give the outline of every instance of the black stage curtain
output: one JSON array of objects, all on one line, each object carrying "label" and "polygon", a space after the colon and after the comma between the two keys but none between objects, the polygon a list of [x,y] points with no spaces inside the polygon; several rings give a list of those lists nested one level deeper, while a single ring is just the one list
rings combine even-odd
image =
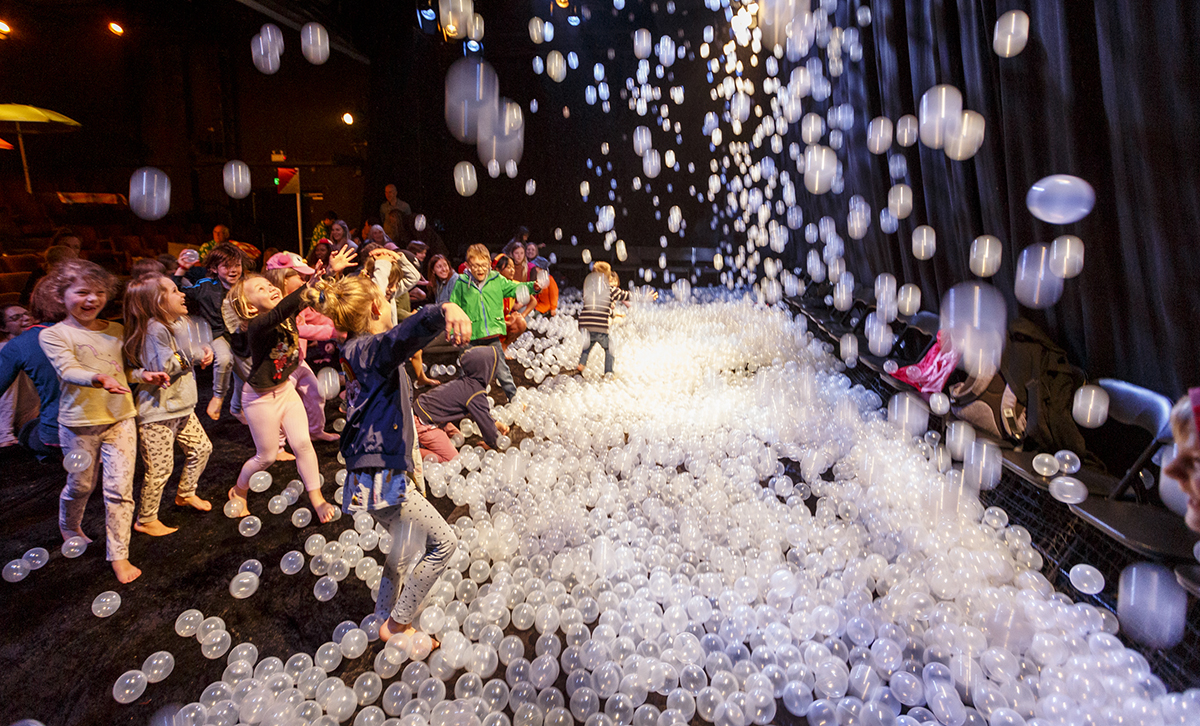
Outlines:
[{"label": "black stage curtain", "polygon": [[[923,288],[923,309],[937,310],[941,295],[955,283],[972,278],[967,261],[972,240],[980,234],[995,234],[1004,243],[1004,265],[992,281],[1008,298],[1011,315],[1022,315],[1043,326],[1093,378],[1111,375],[1175,397],[1200,381],[1200,266],[1194,240],[1200,225],[1200,7],[1194,0],[1032,0],[1023,4],[1007,0],[872,0],[873,23],[865,29],[863,63],[847,65],[827,104],[852,103],[857,114],[844,157],[845,192],[838,197],[800,195],[809,222],[829,213],[844,229],[848,195],[861,193],[872,207],[872,227],[865,240],[846,240],[846,262],[860,284],[869,288],[875,275],[891,270],[901,284],[914,281]],[[920,144],[905,149],[893,144],[887,155],[875,156],[866,151],[866,127],[872,117],[916,114],[922,93],[940,82],[960,88],[966,108],[982,113],[987,123],[985,141],[975,158],[960,163]],[[1016,258],[1028,244],[1048,243],[1061,234],[1077,234],[1086,244],[1082,275],[1067,281],[1061,302],[1044,312],[1019,306],[1012,292]],[[1093,185],[1097,198],[1093,212],[1077,224],[1058,226],[1038,221],[1025,207],[1026,192],[1037,179],[1056,173],[1077,175]],[[907,159],[907,182],[914,190],[914,211],[894,235],[881,232],[878,211],[887,207],[889,154]],[[1005,60],[991,50],[996,18],[1011,9],[1025,10],[1031,18],[1030,41],[1021,55]],[[939,249],[933,259],[922,262],[911,256],[911,230],[924,223],[935,227]],[[857,7],[841,6],[837,25],[851,27]],[[808,246],[799,233],[794,248],[801,265]]]}]

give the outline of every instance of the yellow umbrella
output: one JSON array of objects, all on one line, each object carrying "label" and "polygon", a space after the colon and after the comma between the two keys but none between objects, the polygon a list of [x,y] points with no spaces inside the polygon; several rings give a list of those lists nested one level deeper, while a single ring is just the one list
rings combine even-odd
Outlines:
[{"label": "yellow umbrella", "polygon": [[0,104],[0,131],[16,131],[24,170],[27,191],[31,195],[32,191],[23,139],[24,133],[50,133],[74,131],[82,125],[66,116],[50,110],[19,104]]}]

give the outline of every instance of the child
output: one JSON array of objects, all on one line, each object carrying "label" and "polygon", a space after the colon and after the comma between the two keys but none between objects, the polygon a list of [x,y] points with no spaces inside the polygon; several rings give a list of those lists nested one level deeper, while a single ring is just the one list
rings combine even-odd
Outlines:
[{"label": "child", "polygon": [[[579,327],[588,334],[588,339],[581,353],[576,370],[583,373],[591,348],[598,342],[605,352],[605,376],[612,373],[614,360],[610,350],[609,332],[610,318],[617,301],[628,303],[629,293],[611,285],[610,281],[611,267],[607,262],[599,261],[594,263],[592,272],[585,281],[585,303],[579,317]],[[586,290],[593,284],[607,289],[607,298],[600,300],[590,300]]]},{"label": "child", "polygon": [[[506,359],[513,359],[507,352],[509,346],[528,329],[524,315],[535,304],[535,298],[531,295],[528,303],[525,307],[518,309],[517,299],[507,297],[503,300],[504,318],[506,333],[501,339],[501,347],[505,352]],[[509,280],[515,280],[515,273],[516,267],[513,259],[504,254],[500,254],[493,261],[493,269]]]},{"label": "child", "polygon": [[449,301],[449,297],[459,275],[451,269],[449,262],[444,255],[438,254],[429,259],[428,272],[428,277],[430,284],[429,295],[438,305]]},{"label": "child", "polygon": [[[148,274],[131,282],[126,290],[124,304],[126,339],[123,347],[127,363],[137,371],[149,369],[163,372],[170,378],[167,385],[140,383],[135,390],[139,448],[146,472],[135,530],[154,536],[162,536],[177,531],[158,520],[158,512],[163,490],[174,468],[174,443],[178,443],[186,455],[175,498],[176,506],[189,506],[199,511],[211,511],[211,504],[196,495],[198,481],[206,466],[213,447],[194,411],[198,399],[192,359],[178,348],[172,329],[186,316],[185,297],[171,280],[160,274]],[[205,367],[213,361],[213,350],[206,346],[200,365]]]},{"label": "child", "polygon": [[[298,469],[314,511],[322,523],[330,521],[336,509],[323,499],[317,460],[309,435],[307,414],[290,376],[299,365],[299,341],[295,318],[296,314],[316,297],[310,287],[302,287],[285,296],[263,276],[256,275],[242,278],[229,291],[230,306],[240,322],[241,329],[231,336],[235,353],[250,362],[242,397],[243,408],[256,448],[256,454],[244,464],[234,487],[229,490],[229,498],[242,504],[242,517],[248,513],[245,505],[251,475],[266,469],[276,461],[279,448],[278,436],[281,426],[293,450]],[[331,258],[331,271],[341,273],[354,257],[354,251],[345,248]],[[316,274],[310,284],[318,279]]]},{"label": "child", "polygon": [[[408,377],[401,373],[404,361],[444,330],[451,341],[457,344],[470,338],[471,321],[456,304],[428,305],[393,328],[391,307],[380,289],[367,277],[356,276],[322,284],[322,312],[332,319],[336,328],[348,336],[342,347],[343,363],[348,378],[346,427],[340,444],[348,475],[345,481],[343,506],[346,511],[367,511],[390,531],[396,545],[387,558],[378,592],[376,614],[388,618],[379,629],[384,642],[399,632],[414,632],[411,625],[425,596],[448,564],[457,543],[452,529],[428,501],[409,487],[408,475],[414,469],[413,444],[414,433]],[[425,541],[425,552],[406,580],[407,563],[402,563],[402,543],[410,527]],[[396,590],[403,580],[403,591]]]},{"label": "child", "polygon": [[[297,316],[296,322],[300,346],[299,364],[291,377],[305,407],[311,440],[334,441],[339,440],[339,434],[325,432],[325,401],[315,373],[306,360],[308,341],[331,340],[336,335],[330,320],[311,307],[305,307]],[[268,269],[264,276],[286,296],[304,286],[304,280],[301,275],[313,275],[313,268],[308,267],[297,254],[279,253],[268,260]]]},{"label": "child", "polygon": [[[543,257],[537,256],[533,263],[536,269],[547,271],[545,277],[547,284],[535,297],[535,313],[551,317],[555,316],[557,311],[559,294],[559,288],[553,276],[549,274],[550,261]],[[539,279],[536,271],[534,279]],[[530,242],[529,247],[534,245]]]},{"label": "child", "polygon": [[467,249],[467,274],[460,275],[451,293],[450,301],[466,312],[472,322],[471,347],[493,345],[501,355],[496,375],[502,389],[510,400],[516,395],[516,386],[500,345],[500,340],[508,333],[504,321],[503,298],[514,297],[518,288],[524,286],[533,294],[539,292],[534,283],[514,283],[491,269],[491,259],[487,248],[481,244],[475,244]]},{"label": "child", "polygon": [[[96,483],[99,465],[103,462],[103,485],[106,508],[107,556],[120,583],[130,583],[142,573],[130,563],[128,549],[134,509],[133,484],[136,430],[134,419],[136,413],[122,357],[123,326],[98,318],[115,286],[115,277],[93,262],[75,259],[63,262],[51,271],[52,289],[67,311],[65,320],[40,332],[39,343],[60,378],[59,435],[63,452],[87,454],[87,466],[80,471],[70,472],[60,498],[59,526],[64,541],[78,535],[88,541],[81,528],[84,509]],[[166,386],[170,378],[163,372],[142,372],[135,381]]]},{"label": "child", "polygon": [[22,428],[18,437],[22,446],[31,450],[42,462],[61,459],[58,416],[60,392],[58,375],[39,344],[39,336],[42,331],[66,317],[66,311],[51,288],[52,279],[44,276],[33,288],[29,312],[33,325],[4,345],[0,355],[0,390],[6,390],[21,373],[26,374],[35,386],[40,408],[38,420],[29,422]]},{"label": "child", "polygon": [[487,346],[470,349],[463,354],[458,361],[460,372],[459,377],[417,397],[414,406],[422,457],[433,455],[440,462],[453,460],[458,453],[451,444],[445,430],[440,427],[468,416],[476,423],[487,446],[495,449],[498,434],[507,434],[509,429],[506,425],[493,419],[486,391],[495,375],[499,362],[495,347]]},{"label": "child", "polygon": [[229,289],[242,278],[244,258],[240,248],[226,242],[215,246],[204,261],[211,275],[189,286],[185,276],[187,269],[182,264],[175,270],[174,281],[186,297],[189,314],[207,321],[212,331],[213,338],[212,347],[214,351],[216,364],[213,373],[213,394],[205,412],[213,420],[219,419],[224,399],[229,391],[233,369],[230,332],[226,328],[220,311],[221,305]]},{"label": "child", "polygon": [[[362,268],[362,274],[373,280],[377,286],[384,291],[385,299],[389,301],[392,309],[392,320],[397,323],[412,314],[411,310],[399,310],[396,301],[400,295],[413,286],[420,278],[420,273],[406,255],[379,247],[368,250],[368,258]],[[418,350],[410,357],[417,383],[421,386],[437,386],[441,382],[427,375],[424,367],[422,351]]]}]

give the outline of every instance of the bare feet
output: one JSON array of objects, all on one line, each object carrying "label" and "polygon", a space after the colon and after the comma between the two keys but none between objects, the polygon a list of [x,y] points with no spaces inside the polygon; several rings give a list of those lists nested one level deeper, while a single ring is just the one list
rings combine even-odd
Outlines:
[{"label": "bare feet", "polygon": [[321,523],[326,523],[332,520],[336,514],[337,508],[328,502],[322,501],[323,502],[313,504],[313,508],[318,518]]},{"label": "bare feet", "polygon": [[278,452],[276,458],[277,461],[295,461],[295,455],[281,448]]},{"label": "bare feet", "polygon": [[194,495],[187,497],[175,496],[175,504],[178,506],[189,506],[199,511],[211,511],[212,507],[211,503]]},{"label": "bare feet", "polygon": [[240,517],[249,516],[248,505],[246,498],[246,494],[248,490],[242,490],[236,485],[228,491],[228,498],[231,500],[240,501],[242,505],[242,511]]},{"label": "bare feet", "polygon": [[210,401],[206,409],[207,415],[213,420],[219,420],[223,403],[223,399],[214,397]]},{"label": "bare feet", "polygon": [[137,531],[156,537],[163,536],[176,532],[178,528],[165,526],[160,520],[155,520],[144,524],[140,522],[135,522],[133,528]]},{"label": "bare feet", "polygon": [[[410,624],[403,624],[399,623],[392,618],[388,618],[380,627],[379,633],[381,641],[386,642],[395,635],[402,633],[412,636],[419,631]],[[432,649],[436,649],[440,646],[440,642],[436,639],[430,636],[432,643]]]},{"label": "bare feet", "polygon": [[314,440],[327,441],[340,441],[340,435],[336,433],[322,431],[320,432],[310,434],[310,438]]},{"label": "bare feet", "polygon": [[81,529],[72,530],[60,528],[60,532],[64,540],[65,541],[73,537],[80,537],[88,544],[92,543],[92,539],[86,536]]},{"label": "bare feet", "polygon": [[142,574],[141,570],[134,566],[126,559],[114,561],[111,564],[118,581],[123,584],[127,584],[138,578]]},{"label": "bare feet", "polygon": [[421,386],[427,386],[432,387],[440,385],[441,381],[427,376],[426,377],[418,378],[417,384]]}]

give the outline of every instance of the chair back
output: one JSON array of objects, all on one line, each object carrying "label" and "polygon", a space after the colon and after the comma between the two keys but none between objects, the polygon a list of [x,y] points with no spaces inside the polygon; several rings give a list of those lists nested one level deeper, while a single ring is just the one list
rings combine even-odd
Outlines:
[{"label": "chair back", "polygon": [[1159,444],[1168,443],[1173,439],[1170,428],[1170,413],[1172,406],[1171,400],[1161,394],[1125,381],[1102,377],[1097,383],[1109,394],[1109,416],[1118,422],[1140,428],[1151,434]]}]

